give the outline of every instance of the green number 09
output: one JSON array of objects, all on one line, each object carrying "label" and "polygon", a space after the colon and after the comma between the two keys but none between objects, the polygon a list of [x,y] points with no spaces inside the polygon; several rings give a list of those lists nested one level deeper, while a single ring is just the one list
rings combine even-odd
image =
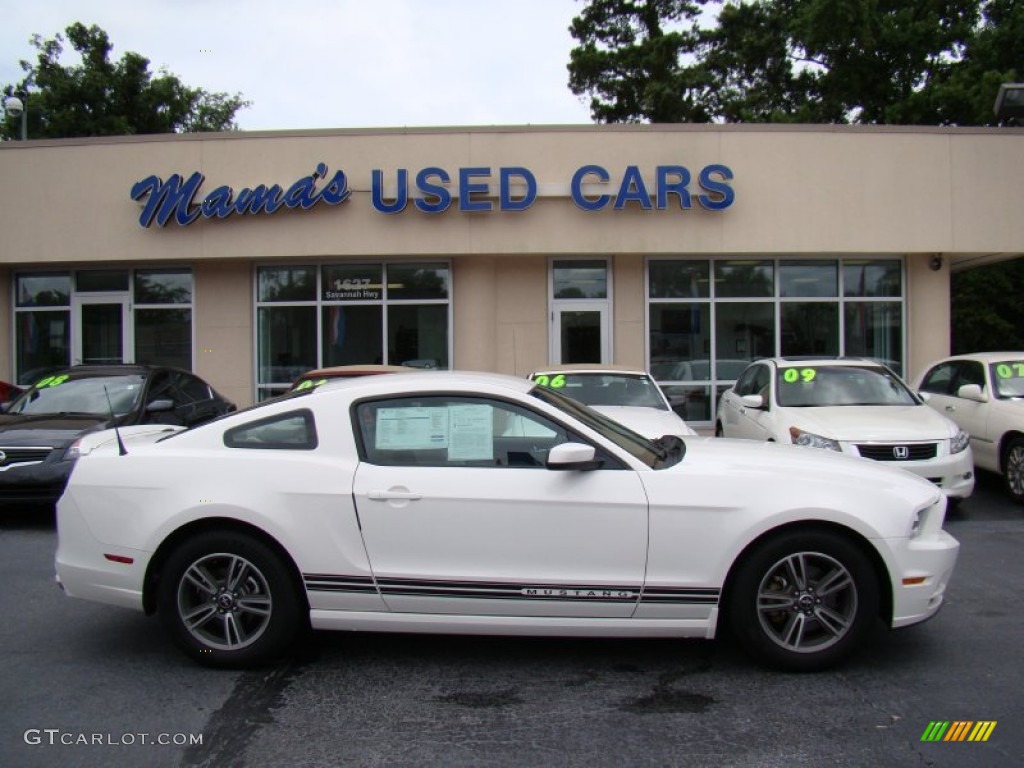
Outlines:
[{"label": "green number 09", "polygon": [[805,368],[801,369],[793,368],[784,369],[783,376],[783,381],[787,383],[795,383],[801,380],[808,383],[814,380],[816,376],[816,370],[812,368]]}]

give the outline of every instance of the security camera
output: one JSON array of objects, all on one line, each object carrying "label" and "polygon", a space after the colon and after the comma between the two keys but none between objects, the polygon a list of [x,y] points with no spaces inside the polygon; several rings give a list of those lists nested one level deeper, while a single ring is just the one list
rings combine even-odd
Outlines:
[{"label": "security camera", "polygon": [[2,101],[7,114],[12,117],[19,117],[24,110],[24,104],[20,98],[13,96],[9,96]]}]

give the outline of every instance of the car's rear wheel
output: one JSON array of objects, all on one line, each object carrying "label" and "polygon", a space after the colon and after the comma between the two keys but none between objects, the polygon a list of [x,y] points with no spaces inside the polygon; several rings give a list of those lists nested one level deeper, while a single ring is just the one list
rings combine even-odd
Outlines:
[{"label": "car's rear wheel", "polygon": [[722,423],[720,422],[716,422],[715,431],[715,437],[724,437],[724,429]]},{"label": "car's rear wheel", "polygon": [[1007,490],[1017,503],[1024,503],[1024,439],[1018,437],[1011,440],[1007,447],[1003,464],[1004,470],[1004,478]]},{"label": "car's rear wheel", "polygon": [[879,613],[879,583],[869,559],[854,543],[833,532],[789,532],[759,545],[738,567],[727,608],[731,627],[737,640],[746,651],[760,661],[776,667],[793,671],[816,671],[836,664],[852,653],[862,641]]},{"label": "car's rear wheel", "polygon": [[187,654],[201,663],[216,667],[244,668],[269,662],[286,652],[295,641],[308,621],[303,600],[290,569],[273,549],[250,534],[226,531],[205,533],[186,541],[173,551],[165,563],[160,576],[158,602],[159,613],[177,645]]}]

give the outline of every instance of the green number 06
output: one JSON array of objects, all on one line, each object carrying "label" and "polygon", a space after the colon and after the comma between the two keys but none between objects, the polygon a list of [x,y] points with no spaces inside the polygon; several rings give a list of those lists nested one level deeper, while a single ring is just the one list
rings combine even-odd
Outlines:
[{"label": "green number 06", "polygon": [[565,374],[557,374],[552,377],[542,374],[535,377],[535,382],[540,385],[552,388],[564,388],[566,383]]}]

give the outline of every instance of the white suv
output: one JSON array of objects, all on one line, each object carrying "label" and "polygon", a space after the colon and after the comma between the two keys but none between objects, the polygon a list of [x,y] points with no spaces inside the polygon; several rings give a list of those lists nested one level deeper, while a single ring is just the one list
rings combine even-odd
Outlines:
[{"label": "white suv", "polygon": [[777,358],[758,360],[750,364],[732,388],[723,393],[717,410],[716,435],[822,448],[889,463],[930,480],[952,499],[966,498],[974,489],[973,458],[967,434],[953,422],[925,405],[892,370],[874,360],[859,358]]}]

